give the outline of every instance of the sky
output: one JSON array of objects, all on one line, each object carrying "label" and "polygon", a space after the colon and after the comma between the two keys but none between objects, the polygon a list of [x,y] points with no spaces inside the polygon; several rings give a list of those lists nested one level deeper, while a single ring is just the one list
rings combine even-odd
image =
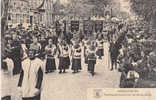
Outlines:
[{"label": "sky", "polygon": [[119,0],[120,4],[120,9],[121,11],[130,13],[130,5],[129,0]]},{"label": "sky", "polygon": [[[61,5],[62,4],[66,4],[70,2],[70,0],[60,0]],[[55,3],[57,0],[51,0]]]}]

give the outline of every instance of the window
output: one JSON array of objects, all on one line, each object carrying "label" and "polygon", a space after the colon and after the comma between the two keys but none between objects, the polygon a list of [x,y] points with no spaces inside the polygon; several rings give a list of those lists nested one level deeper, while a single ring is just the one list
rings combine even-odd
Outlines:
[{"label": "window", "polygon": [[27,23],[30,23],[30,16],[28,14],[26,19],[27,21]]}]

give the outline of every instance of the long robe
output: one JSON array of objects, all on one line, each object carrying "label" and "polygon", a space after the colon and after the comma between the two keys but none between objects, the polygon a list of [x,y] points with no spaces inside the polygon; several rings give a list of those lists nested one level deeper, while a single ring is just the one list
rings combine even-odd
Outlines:
[{"label": "long robe", "polygon": [[104,54],[105,54],[104,58],[104,62],[106,62],[105,65],[106,63],[106,67],[110,69],[111,67],[111,61],[109,49],[110,45],[109,42],[104,42]]}]

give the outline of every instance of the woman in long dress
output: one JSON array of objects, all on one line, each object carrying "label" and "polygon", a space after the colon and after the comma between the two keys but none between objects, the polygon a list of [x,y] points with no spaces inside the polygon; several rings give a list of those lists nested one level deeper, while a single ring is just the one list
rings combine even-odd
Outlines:
[{"label": "woman in long dress", "polygon": [[80,72],[78,71],[82,69],[81,66],[81,51],[82,53],[81,47],[79,41],[75,41],[77,42],[73,45],[72,50],[72,67],[73,73],[77,73]]},{"label": "woman in long dress", "polygon": [[105,62],[107,67],[110,69],[111,67],[111,61],[109,49],[110,45],[109,41],[105,39],[104,44],[104,55],[105,53],[104,59],[105,61],[103,62]]},{"label": "woman in long dress", "polygon": [[96,62],[96,50],[97,52],[96,47],[93,42],[92,42],[87,51],[88,61],[88,72],[90,72],[93,77],[95,73],[95,71],[94,73]]},{"label": "woman in long dress", "polygon": [[63,69],[63,73],[66,73],[66,69],[69,69],[70,64],[69,51],[69,47],[67,43],[65,43],[67,42],[63,40],[59,46],[59,71],[60,69],[59,73],[61,74]]},{"label": "woman in long dress", "polygon": [[55,69],[56,71],[55,55],[56,53],[56,47],[53,43],[52,39],[49,39],[49,43],[45,48],[46,53],[47,57],[46,62],[46,73],[49,73],[54,71]]}]

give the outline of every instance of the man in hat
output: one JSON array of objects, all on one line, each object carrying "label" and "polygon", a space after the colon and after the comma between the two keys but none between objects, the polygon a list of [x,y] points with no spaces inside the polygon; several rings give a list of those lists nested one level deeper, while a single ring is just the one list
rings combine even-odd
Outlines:
[{"label": "man in hat", "polygon": [[115,42],[116,41],[111,41],[110,44],[109,53],[110,51],[112,65],[111,68],[111,72],[114,68],[114,64],[115,65],[115,69],[117,69],[117,58],[119,54],[119,50]]},{"label": "man in hat", "polygon": [[19,92],[21,93],[22,99],[23,100],[40,100],[41,88],[43,77],[43,73],[42,69],[43,67],[43,63],[40,59],[35,57],[36,51],[34,48],[30,48],[28,54],[28,58],[26,59],[22,62],[22,69],[19,80],[18,84]]}]

